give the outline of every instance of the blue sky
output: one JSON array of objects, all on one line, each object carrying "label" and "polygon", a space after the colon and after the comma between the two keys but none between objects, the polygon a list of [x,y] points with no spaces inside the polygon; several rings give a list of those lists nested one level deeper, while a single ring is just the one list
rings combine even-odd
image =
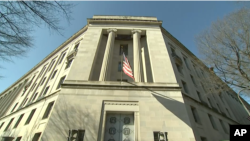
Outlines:
[{"label": "blue sky", "polygon": [[39,28],[37,26],[32,33],[34,40],[34,48],[27,53],[26,57],[20,58],[13,58],[14,63],[8,62],[0,62],[3,69],[0,69],[0,75],[5,77],[0,79],[0,92],[2,92],[31,69],[50,53],[80,29],[87,24],[87,18],[92,18],[93,15],[117,15],[140,16],[154,16],[163,21],[163,27],[167,30],[198,57],[198,54],[195,42],[195,37],[203,30],[209,27],[211,23],[240,8],[245,4],[250,2],[241,3],[235,2],[172,2],[168,1],[162,2],[135,2],[131,1],[123,2],[85,2],[81,1],[77,2],[72,2],[76,5],[72,12],[73,19],[69,25],[63,18],[60,24],[65,28],[63,32],[64,36],[49,31],[44,25]]}]

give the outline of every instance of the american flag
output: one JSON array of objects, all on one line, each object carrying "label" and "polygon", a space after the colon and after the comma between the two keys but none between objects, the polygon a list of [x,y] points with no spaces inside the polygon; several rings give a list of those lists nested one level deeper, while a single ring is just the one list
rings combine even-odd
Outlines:
[{"label": "american flag", "polygon": [[124,59],[123,62],[123,69],[124,73],[133,79],[134,79],[132,70],[129,62],[124,53],[123,54]]}]

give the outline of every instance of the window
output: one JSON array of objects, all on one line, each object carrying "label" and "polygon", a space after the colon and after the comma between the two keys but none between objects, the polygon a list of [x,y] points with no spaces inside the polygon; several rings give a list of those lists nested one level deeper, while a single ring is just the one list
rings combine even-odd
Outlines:
[{"label": "window", "polygon": [[193,67],[195,71],[195,73],[196,73],[198,77],[200,77],[196,69],[196,67],[193,63]]},{"label": "window", "polygon": [[55,70],[52,75],[51,79],[53,79],[55,76],[57,72],[57,70]]},{"label": "window", "polygon": [[21,116],[20,114],[20,116],[13,128],[17,128],[17,127],[22,119],[24,115],[23,113]]},{"label": "window", "polygon": [[40,139],[41,133],[40,131],[40,133],[36,133],[33,138],[32,141],[38,141]]},{"label": "window", "polygon": [[42,119],[44,119],[48,118],[49,115],[54,103],[54,101],[52,102],[50,102],[47,107]]},{"label": "window", "polygon": [[30,114],[28,118],[25,123],[25,125],[29,124],[36,110],[37,109],[33,109]]},{"label": "window", "polygon": [[23,107],[25,105],[28,99],[29,98],[26,98],[23,104]]},{"label": "window", "polygon": [[186,93],[188,93],[188,90],[186,82],[182,81],[183,88]]},{"label": "window", "polygon": [[15,141],[21,141],[21,138],[23,137],[17,137]]},{"label": "window", "polygon": [[17,102],[11,111],[12,113],[18,104]]},{"label": "window", "polygon": [[61,57],[59,62],[58,65],[62,62],[65,56],[66,52],[64,52]]},{"label": "window", "polygon": [[128,45],[120,45],[120,55],[124,54],[123,53],[124,51],[124,53],[127,57],[128,53]]},{"label": "window", "polygon": [[4,131],[7,131],[10,126],[12,123],[14,119],[15,118],[12,118],[9,123],[6,127]]},{"label": "window", "polygon": [[4,122],[3,122],[0,127],[0,130],[4,124]]},{"label": "window", "polygon": [[79,43],[75,45],[74,50],[77,51],[79,46]]},{"label": "window", "polygon": [[201,83],[202,89],[203,87],[204,92],[207,92],[203,84],[204,83]]},{"label": "window", "polygon": [[49,68],[48,69],[49,72],[53,66],[55,62],[55,60],[53,60]]},{"label": "window", "polygon": [[31,89],[31,93],[37,84],[36,82],[32,87]]},{"label": "window", "polygon": [[220,92],[219,96],[222,102],[225,104],[222,97],[221,93]]},{"label": "window", "polygon": [[196,83],[192,75],[190,75],[191,78],[194,85],[196,86]]},{"label": "window", "polygon": [[70,67],[73,60],[74,59],[70,59],[70,61],[69,59],[65,68],[66,69]]},{"label": "window", "polygon": [[191,109],[195,122],[201,124],[198,114],[196,108],[192,107],[191,108]]},{"label": "window", "polygon": [[46,80],[46,76],[42,81],[40,86],[42,86],[45,80]]},{"label": "window", "polygon": [[219,120],[221,125],[225,133],[229,133],[228,132],[222,120],[220,118]]},{"label": "window", "polygon": [[217,102],[217,106],[220,112],[222,112],[220,107],[218,103]]},{"label": "window", "polygon": [[33,102],[35,100],[38,94],[38,91],[34,96],[32,100]]},{"label": "window", "polygon": [[208,101],[211,107],[212,107],[212,104],[209,98],[208,97]]},{"label": "window", "polygon": [[182,72],[182,69],[180,65],[176,63],[176,65],[177,69],[180,74],[184,74]]},{"label": "window", "polygon": [[208,116],[213,128],[216,130],[217,130],[217,128],[213,118],[209,113]]},{"label": "window", "polygon": [[186,57],[183,57],[183,59],[187,68],[190,69],[188,64],[187,59]]},{"label": "window", "polygon": [[41,76],[46,68],[46,66],[44,66],[39,75],[38,78]]},{"label": "window", "polygon": [[43,95],[46,95],[47,91],[48,91],[50,86],[46,87],[46,89],[44,91]]},{"label": "window", "polygon": [[167,137],[167,132],[163,132],[155,131],[153,132],[154,140],[155,141],[167,141],[168,140]]},{"label": "window", "polygon": [[120,61],[118,64],[118,71],[121,72],[122,70],[122,66]]},{"label": "window", "polygon": [[175,53],[175,49],[171,47],[171,51],[174,55]]},{"label": "window", "polygon": [[200,101],[202,101],[202,99],[200,94],[197,90],[197,94]]},{"label": "window", "polygon": [[231,116],[229,111],[226,107],[226,110],[229,116]]},{"label": "window", "polygon": [[201,137],[201,141],[207,141],[207,139],[205,137]]},{"label": "window", "polygon": [[60,88],[62,83],[63,83],[66,76],[63,76],[60,80],[58,85],[57,88],[58,90]]}]

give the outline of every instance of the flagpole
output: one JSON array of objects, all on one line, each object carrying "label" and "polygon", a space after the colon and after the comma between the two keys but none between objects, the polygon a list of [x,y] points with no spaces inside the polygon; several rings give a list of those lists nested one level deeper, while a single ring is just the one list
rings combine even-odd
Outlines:
[{"label": "flagpole", "polygon": [[122,81],[122,75],[123,63],[122,59],[123,53],[123,46],[121,46],[121,83]]}]

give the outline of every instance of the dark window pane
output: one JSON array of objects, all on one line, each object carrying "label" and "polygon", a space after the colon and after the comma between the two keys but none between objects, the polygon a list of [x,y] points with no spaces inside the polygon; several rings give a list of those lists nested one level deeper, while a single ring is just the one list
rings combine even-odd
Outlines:
[{"label": "dark window pane", "polygon": [[33,138],[32,141],[38,141],[40,137],[41,133],[36,133]]},{"label": "dark window pane", "polygon": [[122,70],[122,66],[120,61],[118,64],[118,71],[121,72]]},{"label": "dark window pane", "polygon": [[7,131],[14,119],[15,118],[12,118],[9,123],[6,127],[4,131]]},{"label": "dark window pane", "polygon": [[57,71],[58,70],[54,71],[52,76],[51,78],[52,80],[55,76],[57,72]]},{"label": "dark window pane", "polygon": [[72,59],[68,61],[66,66],[65,69],[69,68],[70,67],[73,60],[74,59]]},{"label": "dark window pane", "polygon": [[21,114],[18,120],[14,126],[15,129],[17,126],[18,126],[24,115],[23,113],[22,116]]},{"label": "dark window pane", "polygon": [[124,51],[124,53],[127,57],[128,53],[128,45],[120,45],[120,55],[124,54],[123,53]]},{"label": "dark window pane", "polygon": [[63,76],[60,80],[58,85],[57,88],[58,90],[60,88],[62,83],[63,83],[66,76]]},{"label": "dark window pane", "polygon": [[48,117],[53,106],[54,102],[55,101],[49,103],[47,108],[44,114],[42,119],[44,119]]},{"label": "dark window pane", "polygon": [[58,65],[62,62],[64,58],[66,53],[62,53],[64,54],[62,55],[58,64]]},{"label": "dark window pane", "polygon": [[29,124],[36,110],[37,109],[33,109],[30,114],[28,118],[25,123],[25,125]]}]

